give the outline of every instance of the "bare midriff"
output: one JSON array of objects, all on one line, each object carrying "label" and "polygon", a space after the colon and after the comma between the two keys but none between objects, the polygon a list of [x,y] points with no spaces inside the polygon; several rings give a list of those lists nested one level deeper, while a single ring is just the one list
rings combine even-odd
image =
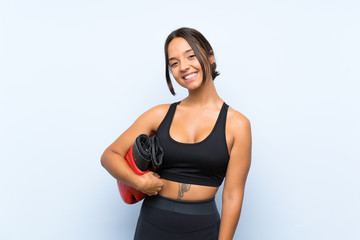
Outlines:
[{"label": "bare midriff", "polygon": [[164,179],[161,179],[163,182],[162,190],[159,193],[159,195],[169,198],[176,199],[192,201],[205,200],[210,199],[214,197],[218,189],[218,187],[207,186],[181,183]]}]

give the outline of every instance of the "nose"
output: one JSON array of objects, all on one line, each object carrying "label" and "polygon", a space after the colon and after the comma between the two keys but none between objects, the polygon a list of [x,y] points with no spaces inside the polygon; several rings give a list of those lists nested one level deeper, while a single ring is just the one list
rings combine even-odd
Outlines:
[{"label": "nose", "polygon": [[188,70],[189,68],[189,63],[185,60],[186,61],[182,61],[180,64],[180,70],[184,72]]}]

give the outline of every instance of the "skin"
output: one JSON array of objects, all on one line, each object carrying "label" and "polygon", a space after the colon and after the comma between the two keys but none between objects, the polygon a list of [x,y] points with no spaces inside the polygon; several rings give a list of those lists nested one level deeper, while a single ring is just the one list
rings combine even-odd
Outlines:
[{"label": "skin", "polygon": [[[168,45],[169,63],[172,74],[177,83],[188,90],[189,95],[178,104],[169,132],[171,137],[176,141],[184,143],[194,143],[199,142],[206,138],[213,129],[223,102],[217,93],[210,73],[203,73],[200,64],[190,46],[184,38],[175,38]],[[143,133],[149,135],[156,132],[158,127],[168,111],[170,103],[153,107],[143,114],[113,143],[105,150],[101,158],[102,165],[113,177],[149,195],[159,194],[169,198],[185,200],[204,200],[214,197],[219,187],[213,187],[181,183],[163,179],[155,173],[149,172],[141,176],[135,174],[125,162],[124,157],[127,151],[132,145],[139,134]],[[251,128],[249,120],[242,114],[229,107],[227,116],[225,134],[230,157],[222,195],[222,207],[219,240],[225,240],[232,239],[237,226],[241,211],[246,180],[251,162]],[[189,81],[185,81],[184,76],[192,73],[196,75]],[[212,55],[206,64],[210,64],[215,60]],[[206,74],[206,82],[202,85],[203,74]]]}]

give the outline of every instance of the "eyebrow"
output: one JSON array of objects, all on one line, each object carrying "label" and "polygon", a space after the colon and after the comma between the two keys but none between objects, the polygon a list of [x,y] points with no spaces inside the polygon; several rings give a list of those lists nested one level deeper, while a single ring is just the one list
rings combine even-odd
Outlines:
[{"label": "eyebrow", "polygon": [[[189,49],[184,52],[185,53],[187,53],[193,51],[193,49]],[[173,57],[168,60],[170,63],[171,60],[175,60],[177,58]]]}]

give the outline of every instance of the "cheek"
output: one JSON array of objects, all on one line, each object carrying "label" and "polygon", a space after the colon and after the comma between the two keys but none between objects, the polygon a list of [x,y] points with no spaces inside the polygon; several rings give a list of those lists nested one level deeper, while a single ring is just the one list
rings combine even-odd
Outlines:
[{"label": "cheek", "polygon": [[178,78],[180,75],[179,71],[177,67],[171,69],[171,73],[174,78]]},{"label": "cheek", "polygon": [[177,77],[177,71],[173,69],[170,70],[172,71],[170,71],[172,75],[176,80]]},{"label": "cheek", "polygon": [[177,83],[181,85],[181,82],[179,82],[178,75],[178,71],[175,70],[177,69],[171,69],[170,71],[174,79]]}]

